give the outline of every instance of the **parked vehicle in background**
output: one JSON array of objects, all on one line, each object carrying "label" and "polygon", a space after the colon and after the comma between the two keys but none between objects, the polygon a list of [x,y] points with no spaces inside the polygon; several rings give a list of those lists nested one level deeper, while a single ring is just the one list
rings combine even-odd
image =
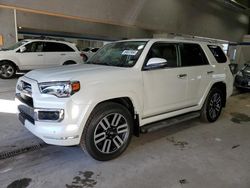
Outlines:
[{"label": "parked vehicle in background", "polygon": [[83,58],[84,61],[86,61],[96,53],[99,49],[100,48],[86,48],[82,50]]},{"label": "parked vehicle in background", "polygon": [[233,92],[233,76],[229,67],[229,61],[220,47],[216,44],[205,42],[182,40],[160,39],[138,39],[109,43],[102,48],[88,61],[83,65],[31,71],[18,79],[16,91],[16,100],[19,111],[19,119],[26,128],[49,144],[69,146],[70,145],[79,145],[95,159],[104,161],[112,159],[120,155],[127,147],[133,134],[139,136],[140,132],[149,132],[177,123],[198,117],[207,122],[214,122],[219,118],[222,108],[226,106],[227,99]]},{"label": "parked vehicle in background", "polygon": [[83,62],[83,60],[80,52],[73,43],[62,41],[50,40],[26,39],[28,40],[23,40],[11,46],[0,51],[0,78],[4,79],[8,79],[13,77],[19,71],[26,71],[41,68],[46,68],[61,65],[78,64]]},{"label": "parked vehicle in background", "polygon": [[243,68],[237,72],[236,76],[235,77],[235,87],[240,90],[250,90],[250,63],[246,63],[248,64],[245,64]]}]

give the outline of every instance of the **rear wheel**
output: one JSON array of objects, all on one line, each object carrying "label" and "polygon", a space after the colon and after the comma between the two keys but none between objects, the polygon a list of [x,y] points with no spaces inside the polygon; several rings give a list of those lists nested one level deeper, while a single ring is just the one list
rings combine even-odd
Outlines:
[{"label": "rear wheel", "polygon": [[88,120],[83,132],[81,139],[80,146],[86,151],[95,159],[101,161],[105,161],[113,159],[117,157],[123,153],[127,147],[130,141],[131,137],[132,127],[133,123],[131,114],[128,109],[121,105],[116,103],[108,102],[110,103],[104,103],[99,105],[92,113]]},{"label": "rear wheel", "polygon": [[201,111],[201,119],[206,122],[213,122],[217,120],[221,113],[222,107],[223,94],[222,93],[220,89],[216,88],[212,88],[210,91],[206,100]]},{"label": "rear wheel", "polygon": [[0,62],[0,78],[5,79],[9,79],[14,77],[16,73],[16,69],[15,65],[11,64],[13,63],[7,62]]}]

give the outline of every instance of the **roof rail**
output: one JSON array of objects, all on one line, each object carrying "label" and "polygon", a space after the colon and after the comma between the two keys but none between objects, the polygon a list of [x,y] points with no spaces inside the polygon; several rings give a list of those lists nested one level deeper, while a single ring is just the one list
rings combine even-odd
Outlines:
[{"label": "roof rail", "polygon": [[170,37],[171,36],[171,34],[173,39],[188,40],[198,41],[202,42],[215,43],[223,44],[224,43],[229,43],[229,41],[219,39],[204,37],[197,36],[191,35],[187,35],[172,33],[170,33]]},{"label": "roof rail", "polygon": [[[35,39],[46,40],[50,40],[61,41],[66,42],[66,40],[63,38],[55,38],[47,36],[42,35],[40,36],[35,38]],[[67,41],[67,42],[68,42],[69,41]]]}]

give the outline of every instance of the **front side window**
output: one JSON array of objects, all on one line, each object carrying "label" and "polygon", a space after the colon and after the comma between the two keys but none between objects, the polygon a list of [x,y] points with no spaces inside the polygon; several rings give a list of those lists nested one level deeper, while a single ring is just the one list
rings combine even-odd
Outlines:
[{"label": "front side window", "polygon": [[25,46],[26,50],[23,52],[42,52],[43,50],[43,43],[41,42],[32,42],[26,45]]},{"label": "front side window", "polygon": [[154,43],[148,53],[146,60],[146,63],[149,59],[154,58],[161,58],[166,60],[166,66],[163,67],[177,67],[177,51],[176,46],[175,44],[165,43]]},{"label": "front side window", "polygon": [[226,57],[224,52],[223,51],[219,46],[215,45],[208,45],[208,47],[212,53],[218,63],[223,63],[227,62],[227,57]]},{"label": "front side window", "polygon": [[146,41],[125,41],[127,42],[123,42],[111,43],[104,46],[104,47],[97,51],[98,52],[85,63],[90,64],[105,65],[109,66],[128,67],[133,67],[136,63],[142,52],[146,44]]},{"label": "front side window", "polygon": [[209,64],[207,59],[200,45],[196,44],[188,43],[183,43],[185,44],[180,44],[180,48],[181,62],[181,66],[185,67],[186,66],[192,66],[207,65]]}]

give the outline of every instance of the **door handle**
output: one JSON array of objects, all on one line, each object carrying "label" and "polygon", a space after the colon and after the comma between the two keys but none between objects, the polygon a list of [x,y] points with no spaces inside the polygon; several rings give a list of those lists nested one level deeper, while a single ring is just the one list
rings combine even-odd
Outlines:
[{"label": "door handle", "polygon": [[179,74],[177,77],[181,79],[183,79],[188,75],[186,74]]},{"label": "door handle", "polygon": [[208,71],[207,74],[213,74],[215,72],[213,71]]},{"label": "door handle", "polygon": [[39,54],[36,56],[43,56],[43,54]]},{"label": "door handle", "polygon": [[67,54],[62,53],[64,54],[59,54],[63,56]]}]

